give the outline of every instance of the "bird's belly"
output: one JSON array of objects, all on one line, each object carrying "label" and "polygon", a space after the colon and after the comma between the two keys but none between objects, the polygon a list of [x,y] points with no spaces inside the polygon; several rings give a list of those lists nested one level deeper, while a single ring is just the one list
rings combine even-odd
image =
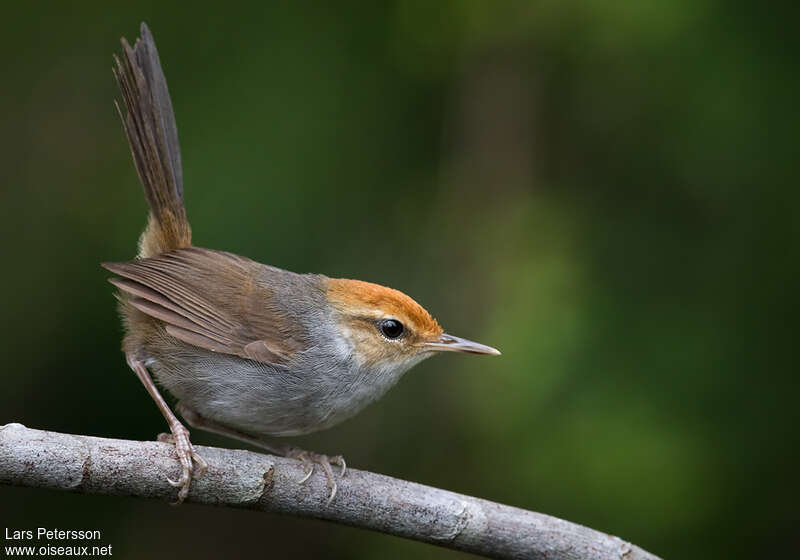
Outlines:
[{"label": "bird's belly", "polygon": [[184,355],[179,362],[175,355],[162,356],[152,361],[151,368],[159,382],[163,385],[185,405],[204,417],[238,430],[255,435],[289,436],[306,434],[331,427],[352,416],[382,395],[396,381],[377,376],[371,379],[359,371],[342,368],[326,368],[324,372],[281,369],[233,356],[210,353],[190,359]]}]

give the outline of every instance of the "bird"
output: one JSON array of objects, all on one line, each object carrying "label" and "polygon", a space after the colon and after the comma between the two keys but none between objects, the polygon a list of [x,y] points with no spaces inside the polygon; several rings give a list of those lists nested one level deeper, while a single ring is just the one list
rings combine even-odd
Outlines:
[{"label": "bird", "polygon": [[193,449],[189,431],[165,401],[159,386],[177,399],[176,409],[189,426],[244,441],[273,453],[302,461],[307,480],[318,464],[326,475],[330,501],[336,496],[337,482],[332,466],[339,466],[341,478],[347,470],[342,456],[330,456],[272,442],[269,438],[301,435],[327,429],[351,417],[387,392],[409,368],[438,352],[457,352],[491,355],[501,354],[495,348],[447,334],[429,312],[402,291],[364,281],[295,273],[227,252],[193,246],[184,202],[183,173],[174,111],[156,45],[149,27],[143,22],[133,48],[123,36],[121,56],[114,55],[114,74],[125,110],[116,105],[149,209],[147,224],[139,238],[137,258],[124,262],[101,263],[110,272],[124,329],[122,348],[127,362],[164,415],[170,431],[158,437],[174,445],[181,474],[168,482],[178,489],[176,504],[187,498],[192,480],[207,471],[207,462]]}]

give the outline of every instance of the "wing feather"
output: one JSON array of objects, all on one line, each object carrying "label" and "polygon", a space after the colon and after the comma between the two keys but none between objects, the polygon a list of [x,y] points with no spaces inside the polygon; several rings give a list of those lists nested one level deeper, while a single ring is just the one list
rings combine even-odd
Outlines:
[{"label": "wing feather", "polygon": [[[281,312],[274,293],[264,282],[257,281],[257,275],[267,267],[229,253],[191,247],[143,259],[118,263],[103,263],[104,267],[119,276],[108,280],[121,291],[129,295],[128,303],[143,313],[164,323],[167,333],[182,341],[211,351],[229,354],[266,363],[277,364],[287,361],[290,355],[305,348],[307,337],[301,326]],[[272,274],[287,273],[269,268]]]}]

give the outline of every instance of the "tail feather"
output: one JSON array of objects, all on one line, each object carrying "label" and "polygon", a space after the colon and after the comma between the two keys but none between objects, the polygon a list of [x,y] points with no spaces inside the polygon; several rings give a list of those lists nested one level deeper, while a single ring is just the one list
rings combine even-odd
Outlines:
[{"label": "tail feather", "polygon": [[141,35],[133,47],[122,37],[122,57],[114,57],[116,64],[114,72],[126,110],[126,115],[120,114],[138,175],[142,183],[151,212],[149,223],[140,240],[139,257],[147,257],[191,245],[191,231],[186,215],[183,199],[183,181],[180,150],[176,125],[171,101],[155,43],[148,27],[142,22]]}]

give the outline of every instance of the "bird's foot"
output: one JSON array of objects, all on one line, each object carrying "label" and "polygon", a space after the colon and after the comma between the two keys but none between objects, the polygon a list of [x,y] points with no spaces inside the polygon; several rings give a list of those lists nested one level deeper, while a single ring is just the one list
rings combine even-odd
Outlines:
[{"label": "bird's foot", "polygon": [[336,478],[331,465],[338,465],[341,469],[339,478],[345,477],[346,469],[346,463],[343,456],[339,455],[329,457],[329,456],[308,451],[297,448],[290,448],[285,455],[286,457],[296,459],[302,462],[305,470],[305,476],[297,482],[302,484],[307,481],[313,474],[315,464],[320,465],[325,473],[330,493],[327,502],[329,505],[335,497],[337,492],[338,486]]},{"label": "bird's foot", "polygon": [[206,461],[198,454],[194,450],[189,438],[189,432],[183,425],[178,422],[170,427],[172,433],[163,433],[158,435],[158,441],[174,444],[175,448],[181,467],[181,475],[177,480],[167,479],[170,484],[175,487],[180,489],[178,493],[177,500],[171,505],[178,505],[182,503],[188,494],[192,478],[202,476],[207,470],[208,466]]}]

